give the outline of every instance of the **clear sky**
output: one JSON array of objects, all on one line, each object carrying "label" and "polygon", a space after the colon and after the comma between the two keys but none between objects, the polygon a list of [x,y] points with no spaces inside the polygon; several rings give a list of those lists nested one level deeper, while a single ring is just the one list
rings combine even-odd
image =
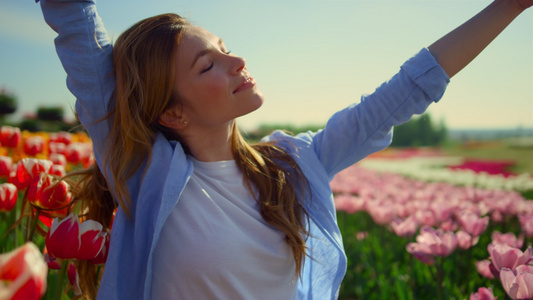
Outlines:
[{"label": "clear sky", "polygon": [[[327,0],[210,1],[202,0],[99,0],[98,5],[100,14],[112,37],[116,37],[136,21],[159,13],[174,12],[187,17],[195,24],[203,27],[223,38],[228,49],[247,60],[247,66],[266,98],[265,104],[257,111],[240,119],[240,125],[249,130],[262,123],[293,124],[297,125],[324,124],[334,112],[354,102],[359,102],[360,96],[371,92],[382,82],[394,75],[405,60],[466,20],[491,2],[487,0],[428,0],[424,1],[404,0],[385,1]],[[531,9],[522,15],[472,63],[452,80],[442,101],[431,106],[429,110],[435,120],[443,120],[450,129],[475,128],[498,128],[533,127],[533,15]],[[55,53],[53,42],[55,34],[43,21],[39,5],[32,0],[9,0],[0,2],[0,86],[17,95],[19,102],[18,116],[35,111],[39,105],[62,105],[69,114],[75,100],[65,86],[65,74]]]}]

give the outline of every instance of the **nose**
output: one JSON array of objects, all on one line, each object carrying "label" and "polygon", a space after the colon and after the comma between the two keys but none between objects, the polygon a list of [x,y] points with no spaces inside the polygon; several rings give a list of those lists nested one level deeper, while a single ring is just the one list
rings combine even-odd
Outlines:
[{"label": "nose", "polygon": [[244,58],[236,56],[233,56],[232,58],[233,60],[232,67],[231,71],[232,75],[238,75],[244,69],[246,64],[246,60]]}]

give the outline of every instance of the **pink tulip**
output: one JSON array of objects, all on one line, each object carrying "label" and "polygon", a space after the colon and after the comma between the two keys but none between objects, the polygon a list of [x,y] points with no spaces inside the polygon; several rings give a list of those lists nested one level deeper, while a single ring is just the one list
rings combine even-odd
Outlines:
[{"label": "pink tulip", "polygon": [[513,299],[533,299],[533,266],[522,265],[517,267],[514,271],[510,269],[506,268],[502,268],[500,274],[500,279],[505,290],[508,295]]},{"label": "pink tulip", "polygon": [[482,234],[486,230],[489,221],[489,217],[485,217],[481,218],[476,213],[470,212],[464,212],[459,215],[458,219],[464,231],[468,233],[473,236],[478,236]]},{"label": "pink tulip", "polygon": [[11,172],[12,168],[13,165],[12,158],[8,156],[0,156],[0,177],[8,177]]},{"label": "pink tulip", "polygon": [[35,300],[39,299],[43,296],[46,289],[47,267],[39,250],[33,243],[29,242],[24,245],[8,253],[0,255],[0,299],[23,300]]},{"label": "pink tulip", "polygon": [[80,224],[78,217],[71,213],[68,217],[59,222],[57,218],[55,218],[46,237],[46,246],[50,255],[57,258],[66,259],[77,259],[88,260],[95,259],[104,247],[107,234],[102,231],[103,227],[101,224],[93,220],[88,220]]},{"label": "pink tulip", "polygon": [[479,288],[477,293],[473,293],[471,294],[469,299],[472,300],[497,300],[497,297],[494,296],[492,289],[483,287]]},{"label": "pink tulip", "polygon": [[356,235],[357,240],[361,241],[362,240],[366,239],[368,236],[368,232],[357,232]]},{"label": "pink tulip", "polygon": [[461,230],[456,233],[458,243],[458,247],[462,249],[468,249],[476,245],[479,240],[479,237],[473,237],[469,234],[466,232],[462,230]]},{"label": "pink tulip", "polygon": [[415,215],[417,222],[422,225],[429,226],[434,226],[436,225],[438,220],[436,218],[433,211],[429,209],[423,209],[421,210],[417,210],[414,215]]},{"label": "pink tulip", "polygon": [[525,236],[521,235],[517,238],[513,233],[506,233],[504,234],[498,231],[494,231],[492,234],[492,243],[496,244],[497,243],[498,243],[506,244],[511,247],[520,248],[523,246],[524,241],[524,237]]},{"label": "pink tulip", "polygon": [[78,296],[82,294],[79,283],[79,276],[74,264],[70,262],[67,269],[67,273],[69,281],[73,289],[74,293],[74,294]]},{"label": "pink tulip", "polygon": [[412,237],[416,232],[418,228],[418,225],[414,216],[411,216],[406,219],[402,220],[398,218],[394,219],[390,224],[393,230],[396,234],[397,235],[401,237]]},{"label": "pink tulip", "polygon": [[5,212],[10,211],[15,207],[18,195],[18,191],[17,187],[13,184],[9,183],[2,183],[4,184],[0,184],[0,212]]},{"label": "pink tulip", "polygon": [[526,251],[522,252],[520,249],[511,247],[505,244],[488,244],[488,251],[490,255],[491,262],[491,270],[492,268],[494,273],[498,274],[502,268],[507,268],[513,270],[515,270],[518,266],[526,264],[532,259],[533,255],[533,251],[530,245]]},{"label": "pink tulip", "polygon": [[533,238],[533,214],[528,214],[530,215],[520,215],[519,218],[520,223],[522,228],[521,227],[522,230],[528,237]]},{"label": "pink tulip", "polygon": [[24,142],[24,153],[30,156],[34,156],[44,151],[44,139],[40,136],[32,136],[27,138],[26,138]]},{"label": "pink tulip", "polygon": [[434,262],[434,257],[438,256],[445,257],[451,254],[455,249],[457,245],[457,238],[453,232],[445,232],[429,227],[425,226],[421,228],[420,233],[416,238],[417,243],[409,243],[407,246],[407,251],[412,254],[418,259],[424,263],[431,264]]},{"label": "pink tulip", "polygon": [[2,126],[0,130],[0,142],[3,147],[6,147],[13,148],[17,147],[21,139],[21,132],[19,128],[15,127],[6,126]]},{"label": "pink tulip", "polygon": [[490,260],[481,260],[483,261],[478,261],[475,263],[477,271],[485,278],[494,279],[494,275],[491,270],[490,268],[490,264],[491,264]]},{"label": "pink tulip", "polygon": [[336,195],[335,198],[334,197],[336,209],[340,211],[344,211],[351,214],[351,213],[355,213],[355,212],[364,210],[365,204],[365,203],[364,199],[347,194],[342,194],[340,195]]},{"label": "pink tulip", "polygon": [[393,205],[381,203],[378,203],[374,204],[367,204],[367,210],[368,212],[371,216],[374,222],[379,225],[385,225],[391,222],[391,221],[395,216],[395,209]]}]

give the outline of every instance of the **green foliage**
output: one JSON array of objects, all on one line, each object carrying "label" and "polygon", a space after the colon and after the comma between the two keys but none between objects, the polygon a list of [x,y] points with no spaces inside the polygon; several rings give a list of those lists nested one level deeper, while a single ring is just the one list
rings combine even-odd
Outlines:
[{"label": "green foliage", "polygon": [[[386,227],[375,224],[369,214],[365,212],[358,212],[354,214],[339,211],[337,214],[339,227],[343,236],[344,246],[348,259],[347,273],[341,286],[339,299],[405,299],[409,300],[438,299],[438,288],[437,279],[439,268],[442,268],[443,276],[442,299],[468,299],[471,293],[477,292],[480,287],[492,288],[497,299],[505,299],[505,292],[498,279],[491,280],[483,277],[476,271],[475,262],[489,258],[487,247],[491,240],[491,233],[496,230],[503,232],[520,232],[520,225],[517,219],[513,218],[504,223],[498,224],[491,223],[487,229],[481,236],[477,245],[467,250],[456,249],[454,253],[433,265],[425,265],[419,261],[406,251],[407,244],[415,241],[415,237],[409,238],[402,238],[397,236]],[[363,239],[357,239],[357,232],[364,232],[369,234]]]},{"label": "green foliage", "polygon": [[62,121],[63,119],[64,112],[62,107],[39,107],[37,111],[37,117],[39,120],[46,121]]},{"label": "green foliage", "polygon": [[3,91],[1,92],[0,93],[0,116],[13,113],[16,111],[17,107],[17,100],[15,96],[11,95],[8,94]]},{"label": "green foliage", "polygon": [[427,113],[418,117],[414,117],[407,122],[394,128],[393,140],[391,146],[402,147],[434,146],[441,145],[446,141],[447,135],[447,130],[445,125],[442,121],[438,126],[433,123],[430,115]]}]

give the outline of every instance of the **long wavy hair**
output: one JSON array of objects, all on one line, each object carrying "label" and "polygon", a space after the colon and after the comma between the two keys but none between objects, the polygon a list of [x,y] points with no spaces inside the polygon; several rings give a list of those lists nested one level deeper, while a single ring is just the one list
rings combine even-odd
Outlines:
[{"label": "long wavy hair", "polygon": [[[159,118],[165,110],[176,105],[181,105],[179,98],[174,91],[175,73],[174,54],[179,44],[182,30],[191,24],[177,14],[163,14],[140,21],[120,35],[114,45],[113,55],[116,84],[115,98],[116,106],[110,114],[113,126],[110,132],[103,159],[104,165],[109,166],[109,173],[104,172],[105,177],[114,183],[113,193],[122,210],[131,218],[132,213],[130,210],[132,202],[126,183],[136,172],[146,172],[152,158],[152,147],[157,131],[161,131],[169,139],[177,139],[187,152],[187,147],[175,132],[159,124]],[[291,248],[296,265],[295,277],[300,275],[306,253],[306,245],[308,216],[300,201],[304,199],[304,193],[310,191],[307,180],[296,162],[285,150],[274,143],[259,143],[252,146],[246,142],[236,125],[233,126],[232,149],[234,158],[243,175],[245,184],[259,204],[263,219],[286,235],[285,240]],[[111,209],[115,206],[90,201],[92,197],[102,195],[90,194],[87,189],[95,188],[95,182],[105,189],[102,172],[94,168],[86,173],[86,178],[81,184],[78,195],[84,198],[84,204],[87,210],[100,209]],[[80,281],[90,297],[94,297],[96,282],[94,268],[87,266],[80,271]],[[110,218],[110,213],[101,212],[93,215],[99,221],[109,224],[109,220],[103,220],[99,218]]]}]

